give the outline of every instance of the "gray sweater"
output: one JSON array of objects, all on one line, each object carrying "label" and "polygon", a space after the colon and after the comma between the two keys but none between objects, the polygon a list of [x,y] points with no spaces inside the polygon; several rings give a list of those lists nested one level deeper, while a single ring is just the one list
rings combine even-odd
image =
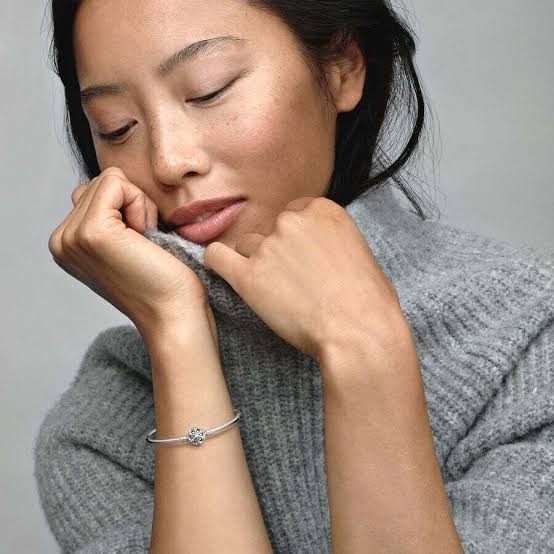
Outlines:
[{"label": "gray sweater", "polygon": [[[554,250],[517,247],[435,221],[423,221],[401,203],[389,183],[366,192],[345,208],[370,245],[377,262],[398,291],[402,310],[412,329],[418,353],[434,441],[455,523],[466,553],[554,553]],[[143,339],[132,324],[103,329],[91,342],[74,379],[45,416],[36,437],[34,473],[42,507],[51,530],[63,551],[81,553],[148,552],[153,512],[154,449],[144,438],[155,426],[150,363]],[[318,364],[274,334],[221,277],[203,265],[203,246],[154,229],[145,235],[188,265],[204,282],[218,325],[223,369],[234,406],[243,413],[238,422],[249,467],[270,539],[276,553],[331,553],[325,458],[322,383]]]}]

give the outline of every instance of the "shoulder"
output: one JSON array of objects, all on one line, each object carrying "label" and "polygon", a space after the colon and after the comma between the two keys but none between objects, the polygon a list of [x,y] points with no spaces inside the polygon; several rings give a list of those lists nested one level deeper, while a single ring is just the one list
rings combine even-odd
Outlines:
[{"label": "shoulder", "polygon": [[[445,457],[480,421],[489,426],[483,433],[497,433],[504,424],[507,433],[517,411],[520,424],[535,425],[534,411],[538,405],[544,408],[554,397],[554,363],[552,355],[552,327],[554,320],[554,252],[547,249],[518,246],[439,222],[420,220],[414,215],[410,224],[397,231],[397,243],[403,245],[397,261],[402,263],[402,270],[396,273],[396,284],[402,309],[413,331],[425,383],[432,424],[442,438],[441,452]],[[544,412],[545,417],[554,417],[553,412]],[[478,442],[484,437],[472,434]],[[461,448],[467,456],[469,450]]]},{"label": "shoulder", "polygon": [[398,274],[399,285],[404,288],[409,286],[419,294],[443,297],[445,301],[465,303],[474,300],[480,304],[472,307],[493,314],[514,312],[527,313],[543,306],[551,313],[554,294],[554,249],[515,245],[509,242],[480,234],[438,221],[422,221],[413,214],[406,219],[408,225],[401,225],[393,239],[401,246],[403,271]]},{"label": "shoulder", "polygon": [[437,221],[420,221],[405,242],[406,255],[413,268],[408,271],[409,281],[401,278],[399,283],[407,302],[419,312],[433,318],[434,325],[444,331],[444,338],[452,339],[451,348],[456,343],[463,349],[484,353],[488,351],[504,361],[504,370],[522,356],[531,343],[551,326],[554,319],[554,249],[516,245]]},{"label": "shoulder", "polygon": [[480,272],[503,268],[505,273],[515,272],[520,274],[527,273],[530,279],[546,285],[551,281],[554,275],[554,247],[520,246],[505,240],[482,234],[437,220],[421,220],[414,214],[405,213],[406,217],[399,227],[397,239],[403,247],[422,263],[422,268],[431,271],[440,269],[453,274]]}]

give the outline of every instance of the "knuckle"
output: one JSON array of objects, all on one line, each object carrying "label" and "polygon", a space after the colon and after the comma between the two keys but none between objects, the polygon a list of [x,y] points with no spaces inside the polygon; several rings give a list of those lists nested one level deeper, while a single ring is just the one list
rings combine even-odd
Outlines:
[{"label": "knuckle", "polygon": [[114,183],[119,183],[121,180],[121,176],[114,173],[108,173],[110,174],[106,174],[102,180],[98,185],[98,189],[103,189],[114,185]]},{"label": "knuckle", "polygon": [[98,187],[107,186],[111,186],[115,183],[119,183],[122,181],[127,180],[125,175],[120,169],[116,168],[108,168],[102,175],[102,179],[99,184]]},{"label": "knuckle", "polygon": [[125,175],[121,168],[114,166],[110,166],[103,171],[101,175],[105,176],[112,175],[123,177],[125,177]]},{"label": "knuckle", "polygon": [[72,234],[66,227],[61,233],[59,237],[59,251],[70,250],[73,248],[73,244],[74,242]]},{"label": "knuckle", "polygon": [[276,226],[279,227],[288,228],[289,226],[296,225],[301,221],[302,217],[298,212],[286,210],[279,213],[276,219]]},{"label": "knuckle", "polygon": [[96,230],[92,228],[90,224],[82,223],[77,230],[75,234],[76,241],[81,248],[86,251],[90,251],[94,249],[98,243],[99,234]]},{"label": "knuckle", "polygon": [[329,199],[324,197],[320,197],[315,200],[313,204],[314,208],[323,212],[329,213],[332,216],[339,218],[344,215],[344,209],[340,205],[333,201]]},{"label": "knuckle", "polygon": [[275,220],[275,226],[278,230],[279,229],[286,225],[287,215],[287,214],[291,212],[283,211],[277,215],[277,216]]},{"label": "knuckle", "polygon": [[309,205],[312,207],[322,208],[326,208],[332,204],[333,206],[335,203],[324,197],[316,197],[311,200],[311,201]]},{"label": "knuckle", "polygon": [[333,201],[325,197],[316,197],[310,202],[309,208],[319,213],[327,213],[332,215],[336,215],[342,213],[343,209],[340,205]]},{"label": "knuckle", "polygon": [[48,242],[48,247],[49,251],[53,256],[58,255],[59,255],[60,251],[59,242],[59,233],[57,229],[50,235]]},{"label": "knuckle", "polygon": [[72,191],[71,196],[72,201],[75,205],[77,203],[79,199],[82,195],[84,191],[85,185],[81,184],[78,186]]}]

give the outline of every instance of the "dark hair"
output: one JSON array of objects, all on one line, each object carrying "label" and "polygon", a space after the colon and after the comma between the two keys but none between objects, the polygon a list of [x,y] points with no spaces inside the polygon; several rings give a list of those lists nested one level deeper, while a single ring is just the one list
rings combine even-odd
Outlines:
[{"label": "dark hair", "polygon": [[[296,38],[305,63],[320,85],[321,97],[333,102],[324,71],[326,63],[338,60],[351,39],[356,40],[363,54],[366,65],[366,76],[362,98],[353,111],[338,113],[335,165],[327,197],[344,207],[370,187],[375,187],[389,180],[395,181],[413,206],[421,219],[427,219],[413,191],[400,172],[417,150],[424,125],[425,103],[414,60],[416,48],[411,27],[392,8],[389,0],[339,0],[322,2],[318,0],[245,0],[248,4],[278,16],[288,25]],[[82,109],[73,48],[73,23],[81,0],[51,0],[52,34],[50,48],[50,57],[53,69],[63,83],[65,94],[65,127],[69,144],[82,172],[91,180],[100,173],[95,150],[88,121]],[[391,164],[385,149],[378,140],[383,138],[398,142],[400,134],[416,117],[408,140],[398,157]],[[399,135],[385,124],[387,116],[392,116],[393,123],[400,121]]]}]

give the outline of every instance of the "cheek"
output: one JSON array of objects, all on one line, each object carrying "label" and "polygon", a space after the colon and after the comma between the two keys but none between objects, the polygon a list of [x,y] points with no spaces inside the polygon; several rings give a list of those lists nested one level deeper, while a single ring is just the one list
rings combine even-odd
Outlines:
[{"label": "cheek", "polygon": [[103,148],[95,145],[97,161],[101,172],[107,168],[113,166],[121,168],[130,181],[137,184],[144,181],[146,176],[150,174],[149,161],[148,155],[145,152],[143,145],[137,144],[138,140],[126,145],[124,149],[111,148]]},{"label": "cheek", "polygon": [[218,142],[222,147],[221,155],[231,167],[237,168],[243,174],[255,174],[259,178],[261,173],[266,180],[269,175],[284,175],[288,172],[293,173],[295,165],[300,165],[304,149],[302,136],[297,133],[298,128],[305,126],[298,119],[304,117],[298,108],[282,97],[277,99],[273,94],[265,97],[229,114],[224,129],[220,129]]},{"label": "cheek", "polygon": [[231,142],[242,157],[256,160],[264,164],[272,161],[276,162],[290,142],[291,138],[290,122],[279,106],[271,101],[254,105],[248,112],[234,115],[229,125],[230,133],[233,137]]}]

